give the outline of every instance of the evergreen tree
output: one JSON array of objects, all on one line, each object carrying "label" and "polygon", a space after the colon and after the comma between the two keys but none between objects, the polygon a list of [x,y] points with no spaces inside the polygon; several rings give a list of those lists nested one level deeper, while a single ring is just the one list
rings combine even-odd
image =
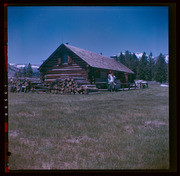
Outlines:
[{"label": "evergreen tree", "polygon": [[136,53],[133,53],[131,61],[130,69],[135,73],[133,75],[132,73],[131,80],[132,78],[131,82],[132,82],[136,79],[137,75],[137,71],[139,63],[139,61],[136,55],[134,54]]},{"label": "evergreen tree", "polygon": [[27,75],[27,71],[25,67],[23,69],[23,77],[26,77]]},{"label": "evergreen tree", "polygon": [[122,53],[121,51],[119,58],[118,56],[118,61],[122,63],[124,66],[125,64],[125,57]]},{"label": "evergreen tree", "polygon": [[147,70],[146,77],[147,82],[148,81],[152,81],[153,77],[154,65],[154,63],[155,65],[154,60],[152,56],[152,54],[151,52],[148,58]]},{"label": "evergreen tree", "polygon": [[164,56],[161,54],[160,54],[156,62],[154,70],[154,79],[158,82],[163,83],[161,82],[166,82],[167,80],[167,64],[166,64]]},{"label": "evergreen tree", "polygon": [[134,53],[132,54],[127,50],[125,53],[125,55],[122,54],[122,51],[119,57],[119,58],[118,62],[119,61],[124,65],[134,72],[134,74],[130,75],[129,80],[127,81],[132,82],[133,82],[137,75],[137,69],[139,61],[135,54]]},{"label": "evergreen tree", "polygon": [[29,62],[27,69],[27,77],[32,77],[33,73],[33,71],[30,63]]},{"label": "evergreen tree", "polygon": [[18,77],[18,73],[16,72],[15,71],[14,77],[18,78],[16,77]]},{"label": "evergreen tree", "polygon": [[22,77],[22,74],[20,68],[19,71],[17,75],[19,76],[17,77]]},{"label": "evergreen tree", "polygon": [[146,80],[147,70],[147,62],[148,64],[146,53],[144,52],[139,62],[137,71],[137,75],[138,79],[145,80]]},{"label": "evergreen tree", "polygon": [[129,68],[131,64],[131,53],[127,50],[125,53],[125,66],[127,66]]}]

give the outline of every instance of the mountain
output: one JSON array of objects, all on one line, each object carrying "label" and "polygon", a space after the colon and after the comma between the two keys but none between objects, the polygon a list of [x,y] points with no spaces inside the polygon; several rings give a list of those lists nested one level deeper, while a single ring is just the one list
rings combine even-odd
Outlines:
[{"label": "mountain", "polygon": [[164,54],[165,60],[167,64],[169,61],[169,55],[168,54]]},{"label": "mountain", "polygon": [[[134,53],[139,60],[140,60],[143,55],[143,53],[137,52],[135,53]],[[150,55],[146,54],[147,57],[150,57],[148,56]]]},{"label": "mountain", "polygon": [[[28,65],[29,64],[20,64],[10,63],[8,64],[16,68],[23,70],[24,67],[26,67],[27,69]],[[31,65],[31,66],[33,70],[33,72],[39,72],[38,67],[39,69],[40,65],[32,64]]]},{"label": "mountain", "polygon": [[8,77],[14,77],[15,73],[19,71],[20,70],[16,67],[12,65],[8,64]]},{"label": "mountain", "polygon": [[[20,69],[22,73],[24,67],[27,68],[28,66],[28,64],[22,64],[8,63],[8,77],[14,77],[14,76],[17,71],[18,73]],[[39,70],[38,69],[40,65],[31,64],[33,65],[31,65],[33,72],[33,77],[39,77]]]},{"label": "mountain", "polygon": [[[165,60],[167,64],[169,61],[169,55],[167,54],[162,55],[165,57]],[[155,62],[157,61],[158,57],[158,56],[154,58]]]}]

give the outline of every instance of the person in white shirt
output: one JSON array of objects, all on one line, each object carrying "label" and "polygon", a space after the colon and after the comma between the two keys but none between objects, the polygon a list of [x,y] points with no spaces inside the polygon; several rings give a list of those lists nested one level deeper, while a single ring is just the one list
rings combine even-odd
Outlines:
[{"label": "person in white shirt", "polygon": [[108,90],[110,91],[114,90],[116,84],[115,81],[116,77],[114,76],[112,71],[109,71],[108,78]]}]

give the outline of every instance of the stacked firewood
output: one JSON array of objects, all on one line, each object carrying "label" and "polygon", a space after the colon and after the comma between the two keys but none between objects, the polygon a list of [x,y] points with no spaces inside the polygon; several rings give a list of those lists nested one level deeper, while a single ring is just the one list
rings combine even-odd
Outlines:
[{"label": "stacked firewood", "polygon": [[30,80],[26,79],[13,79],[9,80],[8,85],[9,83],[9,88],[10,92],[26,92],[24,93],[32,92],[42,93],[41,92],[47,93],[62,94],[83,94],[96,91],[96,89],[92,88],[88,88],[87,86],[83,85],[79,86],[77,82],[72,78],[67,78],[65,79],[57,79],[55,82],[49,83],[46,82],[42,83],[31,82]]},{"label": "stacked firewood", "polygon": [[31,89],[31,82],[29,80],[25,79],[15,79],[13,80],[14,79],[10,80],[8,84],[9,84],[9,88],[10,92],[29,92]]},{"label": "stacked firewood", "polygon": [[86,91],[86,87],[82,86],[78,87],[78,85],[76,81],[74,79],[70,78],[67,78],[63,80],[59,79],[56,80],[56,81],[52,83],[50,87],[50,91],[51,93],[62,94],[82,94],[86,93],[87,89]]}]

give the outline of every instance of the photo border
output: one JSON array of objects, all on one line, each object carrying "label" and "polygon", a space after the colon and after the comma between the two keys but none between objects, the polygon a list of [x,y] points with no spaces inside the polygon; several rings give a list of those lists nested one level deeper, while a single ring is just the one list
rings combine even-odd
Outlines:
[{"label": "photo border", "polygon": [[[59,175],[79,174],[95,174],[93,175],[100,174],[107,175],[111,174],[116,175],[145,175],[143,174],[150,175],[169,175],[173,174],[174,175],[178,172],[177,163],[177,128],[176,124],[178,124],[177,115],[177,82],[177,76],[176,53],[176,3],[151,3],[138,3],[140,2],[132,3],[132,2],[128,4],[124,2],[113,2],[115,1],[107,2],[97,1],[94,3],[90,2],[89,0],[85,2],[74,2],[76,3],[66,1],[66,2],[59,3],[50,1],[52,3],[45,3],[41,1],[37,1],[35,2],[27,0],[26,3],[21,1],[11,2],[13,1],[6,0],[3,5],[2,10],[3,8],[3,14],[1,13],[3,16],[4,25],[1,29],[3,36],[3,50],[1,46],[3,56],[1,60],[1,75],[4,75],[0,78],[3,85],[1,85],[1,91],[0,91],[3,101],[1,100],[2,107],[1,105],[1,117],[0,121],[1,127],[1,135],[3,143],[0,148],[2,161],[3,165],[1,165],[1,171],[5,170],[4,173],[19,174],[28,174],[32,175],[36,174],[40,175],[40,174],[44,175],[49,174],[54,175],[61,174]],[[6,94],[7,90],[7,52],[8,48],[7,43],[7,7],[12,6],[61,6],[63,5],[74,6],[78,5],[83,6],[129,6],[169,6],[169,59],[170,57],[169,64],[169,107],[170,111],[169,118],[169,127],[170,131],[169,135],[170,145],[170,169],[166,170],[19,170],[17,171],[13,170],[9,170],[8,163],[8,115],[5,113],[8,113],[7,109],[5,109],[5,106],[8,106],[8,101],[5,100],[8,99],[8,95]]]}]

